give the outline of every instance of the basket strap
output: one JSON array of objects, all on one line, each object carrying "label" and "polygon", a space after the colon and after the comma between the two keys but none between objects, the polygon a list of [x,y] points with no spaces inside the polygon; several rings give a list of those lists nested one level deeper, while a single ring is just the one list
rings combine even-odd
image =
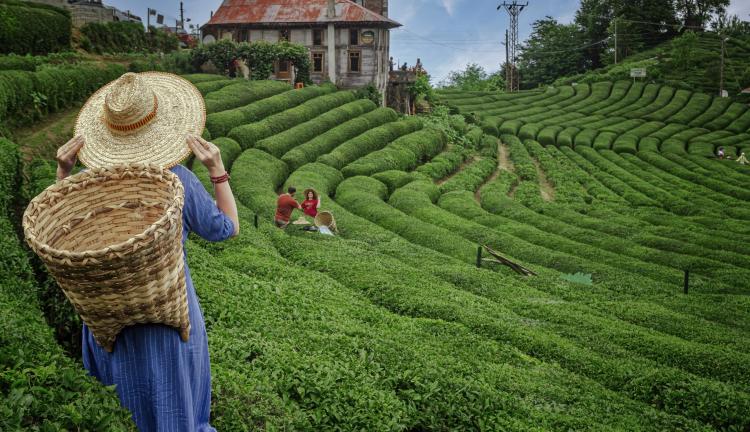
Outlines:
[{"label": "basket strap", "polygon": [[137,200],[133,201],[126,201],[119,204],[100,207],[90,211],[83,215],[72,218],[68,223],[58,228],[57,232],[55,234],[46,244],[54,244],[60,237],[69,233],[76,226],[82,222],[102,214],[105,214],[118,209],[138,209],[146,207],[159,207],[166,209],[167,205],[156,201]]}]

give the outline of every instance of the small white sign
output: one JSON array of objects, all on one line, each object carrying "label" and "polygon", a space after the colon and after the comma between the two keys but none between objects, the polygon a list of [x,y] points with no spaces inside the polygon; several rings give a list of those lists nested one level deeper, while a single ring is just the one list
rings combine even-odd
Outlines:
[{"label": "small white sign", "polygon": [[729,96],[728,91],[726,90],[722,90],[721,93],[720,97],[725,98]]},{"label": "small white sign", "polygon": [[630,71],[630,77],[635,78],[643,78],[647,76],[646,68],[631,68]]}]

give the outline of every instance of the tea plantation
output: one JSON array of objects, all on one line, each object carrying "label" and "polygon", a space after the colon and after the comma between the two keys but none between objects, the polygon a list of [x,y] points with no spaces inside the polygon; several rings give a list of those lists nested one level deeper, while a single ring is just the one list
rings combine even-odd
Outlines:
[{"label": "tea plantation", "polygon": [[[750,111],[747,106],[699,93],[630,81],[602,82],[512,94],[442,91],[439,100],[465,117],[436,108],[432,116],[404,118],[352,92],[325,86],[294,90],[278,83],[234,81],[211,75],[189,75],[207,99],[207,136],[221,148],[244,224],[238,238],[217,245],[191,239],[186,253],[208,326],[214,390],[211,422],[219,430],[498,430],[749,431],[750,420],[750,168],[707,158],[721,145],[733,156],[750,149]],[[113,394],[83,379],[80,366],[51,354],[23,355],[24,363],[14,362],[13,348],[39,353],[25,338],[56,346],[36,304],[18,287],[0,285],[0,307],[35,320],[13,328],[14,338],[0,337],[0,393],[11,389],[32,399],[57,390],[26,383],[54,362],[71,376],[66,388],[82,388],[79,416],[113,403]],[[322,209],[334,212],[340,233],[334,237],[272,227],[276,193],[291,184],[301,191],[312,186],[323,195]],[[527,278],[488,260],[477,269],[477,246],[485,245],[538,274]],[[54,170],[38,160],[29,171],[28,195],[54,181]],[[19,397],[0,403],[0,411],[26,409],[8,429],[45,414]],[[35,282],[15,264],[1,269],[25,285]],[[208,173],[198,163],[189,166],[208,187]],[[3,161],[3,180],[19,167]],[[113,414],[110,429],[130,427]],[[5,244],[21,261],[20,243]],[[689,270],[689,294],[683,294],[684,271]],[[70,404],[62,397],[49,398],[62,407]],[[67,428],[75,421],[57,418]]]}]

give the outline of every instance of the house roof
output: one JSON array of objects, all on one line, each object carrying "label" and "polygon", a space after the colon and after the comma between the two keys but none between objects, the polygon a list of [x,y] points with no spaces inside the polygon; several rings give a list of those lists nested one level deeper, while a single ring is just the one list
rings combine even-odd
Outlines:
[{"label": "house roof", "polygon": [[335,23],[340,22],[372,25],[392,28],[402,26],[398,22],[391,20],[349,0],[336,0],[336,17],[331,19],[327,17],[328,0],[224,0],[219,8],[206,25],[251,24],[269,26],[277,24],[293,24],[302,25]]}]

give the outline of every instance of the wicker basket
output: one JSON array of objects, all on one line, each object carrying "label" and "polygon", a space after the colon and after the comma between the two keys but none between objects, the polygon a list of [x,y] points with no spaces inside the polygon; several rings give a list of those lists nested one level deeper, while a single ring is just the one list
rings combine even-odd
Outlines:
[{"label": "wicker basket", "polygon": [[337,231],[335,219],[333,216],[333,214],[328,211],[320,211],[316,216],[314,221],[315,225],[319,227],[321,226],[325,226],[331,229],[331,231],[335,232]]},{"label": "wicker basket", "polygon": [[178,177],[167,169],[149,165],[135,164],[94,169],[70,177],[51,186],[31,201],[24,214],[23,225],[26,241],[47,267],[100,345],[110,353],[113,349],[116,336],[126,326],[145,323],[161,323],[177,328],[183,341],[188,341],[190,328],[182,244],[182,211],[184,200],[184,189]]}]

